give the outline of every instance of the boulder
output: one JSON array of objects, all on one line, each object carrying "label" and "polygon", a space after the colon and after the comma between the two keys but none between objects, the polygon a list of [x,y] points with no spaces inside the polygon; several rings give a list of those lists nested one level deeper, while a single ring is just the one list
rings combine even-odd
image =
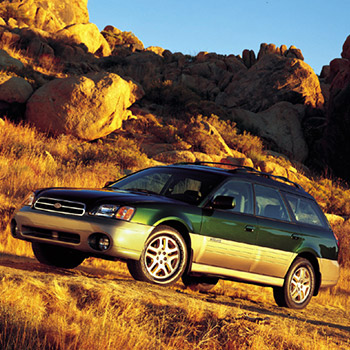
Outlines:
[{"label": "boulder", "polygon": [[325,215],[331,226],[339,226],[343,224],[344,224],[345,220],[346,219],[338,215],[325,213]]},{"label": "boulder", "polygon": [[4,74],[0,74],[0,100],[9,103],[25,103],[29,98],[33,92],[32,86],[24,79],[20,77],[11,76]]},{"label": "boulder", "polygon": [[258,164],[257,164],[261,171],[267,173],[272,174],[277,176],[288,177],[288,173],[286,168],[280,165],[272,160],[265,160],[258,162]]},{"label": "boulder", "polygon": [[106,40],[100,32],[97,26],[91,23],[85,24],[76,24],[68,26],[61,30],[57,32],[57,38],[69,38],[73,40],[78,44],[82,43],[86,46],[89,52],[93,53],[100,52],[102,56],[108,56],[111,54],[111,50]]},{"label": "boulder", "polygon": [[233,109],[231,117],[234,121],[238,121],[245,129],[252,130],[250,129],[256,130],[258,135],[278,146],[279,149],[284,153],[294,159],[301,162],[305,161],[308,155],[308,147],[303,135],[303,131],[301,125],[301,121],[304,115],[305,109],[303,105],[294,105],[288,102],[280,102],[264,111],[259,113],[255,113],[240,109]]},{"label": "boulder", "polygon": [[144,93],[142,88],[134,82],[125,80],[116,74],[103,72],[101,73],[95,73],[83,76],[76,76],[60,79],[56,79],[44,85],[34,93],[27,103],[26,115],[26,119],[35,125],[38,129],[56,134],[71,134],[83,140],[93,140],[105,136],[121,127],[123,120],[127,118],[131,112],[126,109],[138,99],[142,97]]},{"label": "boulder", "polygon": [[196,157],[193,153],[189,151],[180,150],[176,150],[172,151],[164,152],[160,153],[153,158],[156,160],[165,163],[170,163],[189,162],[194,162],[196,161]]},{"label": "boulder", "polygon": [[267,109],[276,103],[282,101],[287,101],[294,104],[304,104],[313,107],[323,107],[324,100],[318,78],[311,67],[301,60],[294,58],[289,58],[273,54],[266,54],[253,66],[243,74],[236,75],[234,80],[228,86],[222,94],[219,94],[216,101],[230,108],[237,107],[255,112],[262,111]]},{"label": "boulder", "polygon": [[4,19],[7,24],[11,25],[11,23],[17,27],[24,25],[42,29],[49,32],[55,32],[69,25],[79,23],[89,23],[89,16],[87,6],[87,0],[42,0],[38,1],[32,0],[6,0],[0,2],[0,8],[4,9],[6,16]]},{"label": "boulder", "polygon": [[195,161],[198,162],[213,162],[213,158],[209,155],[201,152],[193,152],[194,155],[196,159]]},{"label": "boulder", "polygon": [[296,58],[302,60],[304,60],[304,57],[300,49],[299,49],[292,45],[289,49],[284,52],[284,56],[292,58]]},{"label": "boulder", "polygon": [[146,51],[150,51],[160,56],[163,56],[163,54],[165,50],[165,49],[162,48],[158,46],[150,46],[146,48]]},{"label": "boulder", "polygon": [[244,156],[242,157],[234,157],[228,156],[230,157],[226,157],[222,158],[220,162],[222,163],[226,163],[239,166],[249,167],[254,168],[254,164],[252,160],[251,159]]},{"label": "boulder", "polygon": [[280,54],[280,51],[278,47],[277,49],[275,44],[270,44],[262,43],[260,46],[260,48],[257,59],[259,60],[266,55],[275,54]]},{"label": "boulder", "polygon": [[10,68],[15,68],[19,70],[23,69],[24,67],[23,63],[20,61],[16,59],[11,57],[5,50],[0,49],[0,70],[6,70]]},{"label": "boulder", "polygon": [[350,60],[346,59],[335,59],[330,62],[330,66],[329,81],[331,84],[331,90],[333,91],[333,95],[337,94],[338,89],[343,89],[347,84],[350,79]]},{"label": "boulder", "polygon": [[346,59],[350,59],[350,35],[349,35],[343,45],[343,46],[342,55],[341,53],[342,58]]},{"label": "boulder", "polygon": [[255,54],[253,50],[244,50],[242,53],[242,58],[245,65],[248,68],[252,67],[256,62],[256,58]]}]

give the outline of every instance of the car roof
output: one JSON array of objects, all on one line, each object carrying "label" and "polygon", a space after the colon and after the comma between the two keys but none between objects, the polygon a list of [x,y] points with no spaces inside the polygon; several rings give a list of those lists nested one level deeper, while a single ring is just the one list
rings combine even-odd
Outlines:
[{"label": "car roof", "polygon": [[186,162],[169,165],[167,166],[185,169],[190,169],[210,173],[215,173],[229,177],[245,179],[249,179],[250,181],[275,187],[286,191],[313,198],[310,194],[305,191],[298,183],[292,181],[285,177],[259,171],[251,167],[236,165],[228,163],[206,162],[196,162],[192,163]]}]

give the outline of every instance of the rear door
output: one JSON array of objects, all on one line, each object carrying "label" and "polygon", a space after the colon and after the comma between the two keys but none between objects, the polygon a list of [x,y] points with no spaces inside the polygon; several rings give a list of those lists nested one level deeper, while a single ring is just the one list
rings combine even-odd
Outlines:
[{"label": "rear door", "polygon": [[233,209],[204,209],[201,229],[202,247],[200,251],[194,253],[194,262],[215,266],[243,271],[248,271],[254,259],[254,248],[257,238],[257,222],[254,216],[254,206],[252,184],[245,181],[230,179],[216,192],[213,198],[219,195],[234,197],[236,205]]},{"label": "rear door", "polygon": [[281,194],[277,189],[257,184],[254,187],[256,206],[257,224],[259,227],[259,234],[257,238],[257,246],[255,252],[254,260],[250,268],[250,272],[277,277],[284,277],[291,263],[296,256],[295,252],[302,243],[304,238],[300,235],[300,231],[298,225],[292,221],[286,205]]}]

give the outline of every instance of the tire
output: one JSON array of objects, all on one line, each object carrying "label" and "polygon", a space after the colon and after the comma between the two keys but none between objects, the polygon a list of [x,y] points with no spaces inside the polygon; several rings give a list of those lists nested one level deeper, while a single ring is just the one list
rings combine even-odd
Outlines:
[{"label": "tire", "polygon": [[283,287],[274,287],[273,292],[276,303],[280,306],[295,309],[302,309],[306,307],[310,301],[314,293],[316,280],[314,269],[310,261],[304,258],[297,258],[291,266],[286,276]]},{"label": "tire", "polygon": [[130,273],[134,279],[161,285],[169,285],[173,284],[181,277],[185,270],[188,259],[188,251],[184,239],[179,232],[172,228],[164,225],[163,225],[156,228],[147,240],[141,255],[140,260],[128,260],[127,265]]},{"label": "tire", "polygon": [[194,291],[197,291],[206,292],[210,290],[215,287],[218,282],[219,279],[214,277],[209,277],[201,276],[199,277],[195,276],[183,275],[182,277],[182,281],[184,285]]},{"label": "tire", "polygon": [[35,256],[37,260],[41,263],[46,265],[53,266],[61,268],[66,268],[70,269],[78,266],[85,260],[86,256],[80,252],[67,248],[60,247],[48,244],[42,243],[32,242],[32,249]]}]

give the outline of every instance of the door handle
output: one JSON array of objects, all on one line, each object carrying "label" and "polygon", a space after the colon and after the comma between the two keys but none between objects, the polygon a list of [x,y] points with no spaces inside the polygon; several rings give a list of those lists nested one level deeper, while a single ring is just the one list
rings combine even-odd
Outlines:
[{"label": "door handle", "polygon": [[301,238],[300,236],[296,234],[292,234],[291,237],[293,240],[297,240]]},{"label": "door handle", "polygon": [[250,232],[254,232],[255,228],[255,226],[247,225],[245,227],[245,231]]}]

